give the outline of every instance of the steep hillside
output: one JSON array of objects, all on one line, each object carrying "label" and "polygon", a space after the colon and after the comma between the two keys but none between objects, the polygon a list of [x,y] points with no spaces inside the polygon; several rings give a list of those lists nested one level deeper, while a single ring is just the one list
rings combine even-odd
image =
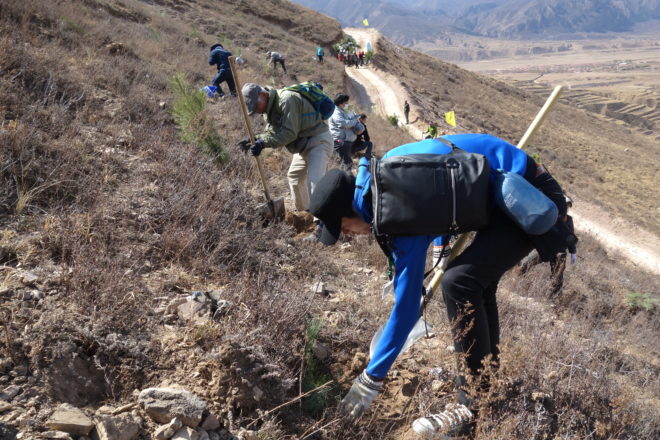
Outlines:
[{"label": "steep hillside", "polygon": [[[220,42],[247,62],[239,70],[242,81],[281,86],[309,79],[322,82],[330,94],[345,90],[345,67],[330,56],[322,66],[313,59],[317,42],[328,46],[342,36],[338,22],[283,0],[61,0],[3,0],[0,4],[0,230],[0,439],[127,440],[167,437],[164,426],[175,415],[148,401],[157,386],[192,403],[180,435],[212,440],[414,439],[410,421],[451,401],[455,357],[445,348],[450,344],[449,327],[439,299],[428,310],[435,334],[401,357],[368,416],[355,423],[337,413],[337,402],[364,366],[370,338],[385,319],[392,300],[380,297],[386,269],[384,256],[370,237],[346,238],[334,249],[304,240],[311,218],[290,212],[285,222],[264,223],[255,209],[263,199],[253,159],[234,146],[247,134],[235,99],[192,101],[203,109],[181,125],[181,98],[207,84],[215,73],[207,63],[209,45]],[[578,265],[568,268],[562,296],[547,298],[547,267],[537,267],[526,277],[508,274],[501,288],[502,364],[480,414],[478,440],[547,438],[652,439],[660,437],[657,281],[586,236],[581,238]],[[657,201],[656,152],[634,134],[612,132],[575,110],[560,106],[539,135],[536,150],[571,190],[615,210],[634,212],[641,200]],[[517,140],[543,99],[383,41],[378,43],[375,63],[403,81],[426,119],[437,122],[447,108],[455,108],[461,129],[484,130]],[[284,151],[263,152],[268,181],[275,196],[288,195],[285,173],[291,156]],[[370,112],[369,129],[380,151],[412,140],[406,132]],[[272,71],[264,56],[269,49],[286,54],[288,74]],[[61,413],[74,414],[75,426],[61,422]],[[650,228],[658,222],[651,214],[638,222]],[[182,137],[192,126],[202,136]],[[615,207],[608,197],[610,190],[620,198]],[[253,118],[257,131],[264,124]]]},{"label": "steep hillside", "polygon": [[[654,136],[646,136],[635,130],[621,129],[618,125],[598,119],[594,115],[574,107],[568,99],[562,99],[532,142],[529,151],[540,154],[541,158],[567,189],[581,198],[595,202],[607,210],[641,225],[656,233],[660,230],[660,223],[656,215],[656,201],[660,199],[660,192],[653,183],[660,177],[656,165],[660,159]],[[397,77],[412,96],[415,104],[423,110],[419,117],[424,121],[437,123],[446,130],[452,129],[443,122],[445,112],[455,110],[459,123],[458,131],[483,131],[493,133],[514,142],[521,137],[545,98],[466,71],[453,65],[393,44],[385,39],[380,39],[376,48],[378,55],[373,59],[376,65]]]},{"label": "steep hillside", "polygon": [[335,17],[345,26],[357,26],[364,17],[369,19],[370,24],[396,43],[410,45],[423,41],[431,42],[450,38],[459,40],[463,34],[518,40],[547,38],[556,39],[565,39],[617,32],[633,32],[638,25],[660,19],[660,0],[630,0],[626,1],[606,0],[512,0],[453,2],[438,0],[410,2],[384,2],[370,1],[357,3],[346,0],[321,1],[317,0],[297,0],[298,3]]},{"label": "steep hillside", "polygon": [[636,23],[660,19],[660,0],[629,0],[624,2],[611,0],[510,0],[499,5],[493,4],[477,5],[470,8],[460,15],[454,25],[483,36],[512,39],[545,37],[554,38],[567,38],[572,34],[619,32],[628,32],[633,31]]}]

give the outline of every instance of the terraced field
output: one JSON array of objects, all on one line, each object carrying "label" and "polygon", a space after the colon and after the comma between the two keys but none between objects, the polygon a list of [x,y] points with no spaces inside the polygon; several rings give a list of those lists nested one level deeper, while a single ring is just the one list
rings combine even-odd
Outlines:
[{"label": "terraced field", "polygon": [[[625,102],[608,93],[579,88],[564,89],[561,100],[566,104],[598,114],[610,119],[614,122],[627,125],[646,135],[655,136],[660,140],[660,112],[657,95],[649,90],[633,97],[636,102]],[[553,87],[546,84],[529,81],[515,81],[515,85],[520,88],[543,97],[548,96]]]}]

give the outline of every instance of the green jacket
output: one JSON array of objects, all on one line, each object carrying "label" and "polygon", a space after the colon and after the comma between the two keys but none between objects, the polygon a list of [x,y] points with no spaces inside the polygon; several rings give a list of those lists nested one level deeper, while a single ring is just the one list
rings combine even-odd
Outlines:
[{"label": "green jacket", "polygon": [[268,102],[264,117],[267,124],[264,132],[259,137],[264,140],[266,148],[278,148],[284,146],[292,153],[299,153],[304,149],[307,138],[318,135],[328,130],[328,126],[322,120],[320,114],[316,111],[311,103],[297,92],[268,88],[269,94]]}]

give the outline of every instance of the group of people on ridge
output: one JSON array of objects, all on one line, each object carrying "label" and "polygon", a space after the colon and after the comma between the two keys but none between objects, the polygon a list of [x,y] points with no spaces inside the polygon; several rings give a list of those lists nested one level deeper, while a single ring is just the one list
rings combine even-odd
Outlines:
[{"label": "group of people on ridge", "polygon": [[[548,249],[552,249],[552,258],[566,251],[574,237],[565,225],[567,218],[567,200],[561,187],[544,166],[510,143],[489,134],[456,134],[401,145],[387,152],[382,159],[447,155],[456,149],[485,157],[492,170],[504,170],[518,175],[550,199],[557,209],[556,227],[541,236],[533,237],[525,232],[494,203],[487,201],[488,219],[465,250],[447,265],[440,285],[451,328],[455,351],[465,362],[456,375],[456,402],[448,405],[442,412],[417,419],[413,424],[414,431],[426,438],[450,439],[473,438],[479,408],[478,395],[489,388],[489,373],[498,370],[500,330],[496,293],[500,278],[535,248],[548,260]],[[366,128],[366,116],[353,114],[346,109],[350,97],[342,92],[334,97],[335,111],[326,121],[310,101],[295,91],[246,83],[241,90],[249,115],[262,114],[267,125],[253,143],[248,139],[239,142],[241,148],[257,157],[266,148],[286,148],[293,156],[287,175],[295,210],[310,212],[319,223],[314,238],[326,245],[334,245],[342,234],[372,234],[375,215],[372,175],[369,165],[373,147]],[[386,377],[419,317],[428,249],[432,242],[439,247],[449,247],[452,234],[436,235],[421,234],[417,235],[392,233],[380,244],[394,266],[393,280],[395,304],[366,368],[358,375],[339,407],[353,419],[363,415],[383,388]],[[333,150],[337,153],[342,167],[328,170]],[[365,150],[354,175],[352,166],[354,153]],[[429,186],[429,182],[420,180],[419,187]]]}]

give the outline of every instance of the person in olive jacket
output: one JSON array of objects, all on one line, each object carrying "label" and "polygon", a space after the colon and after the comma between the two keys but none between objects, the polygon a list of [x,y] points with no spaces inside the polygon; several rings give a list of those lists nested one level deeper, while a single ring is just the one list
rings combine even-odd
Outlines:
[{"label": "person in olive jacket", "polygon": [[333,146],[332,138],[327,125],[310,102],[300,94],[290,90],[265,87],[252,83],[248,83],[243,86],[242,91],[249,114],[262,113],[267,124],[263,133],[257,136],[254,145],[248,140],[241,141],[240,146],[245,150],[249,149],[254,156],[258,156],[264,148],[276,148],[285,147],[293,156],[287,176],[295,209],[303,211],[309,208],[310,195],[314,190],[315,185],[326,173]]}]

